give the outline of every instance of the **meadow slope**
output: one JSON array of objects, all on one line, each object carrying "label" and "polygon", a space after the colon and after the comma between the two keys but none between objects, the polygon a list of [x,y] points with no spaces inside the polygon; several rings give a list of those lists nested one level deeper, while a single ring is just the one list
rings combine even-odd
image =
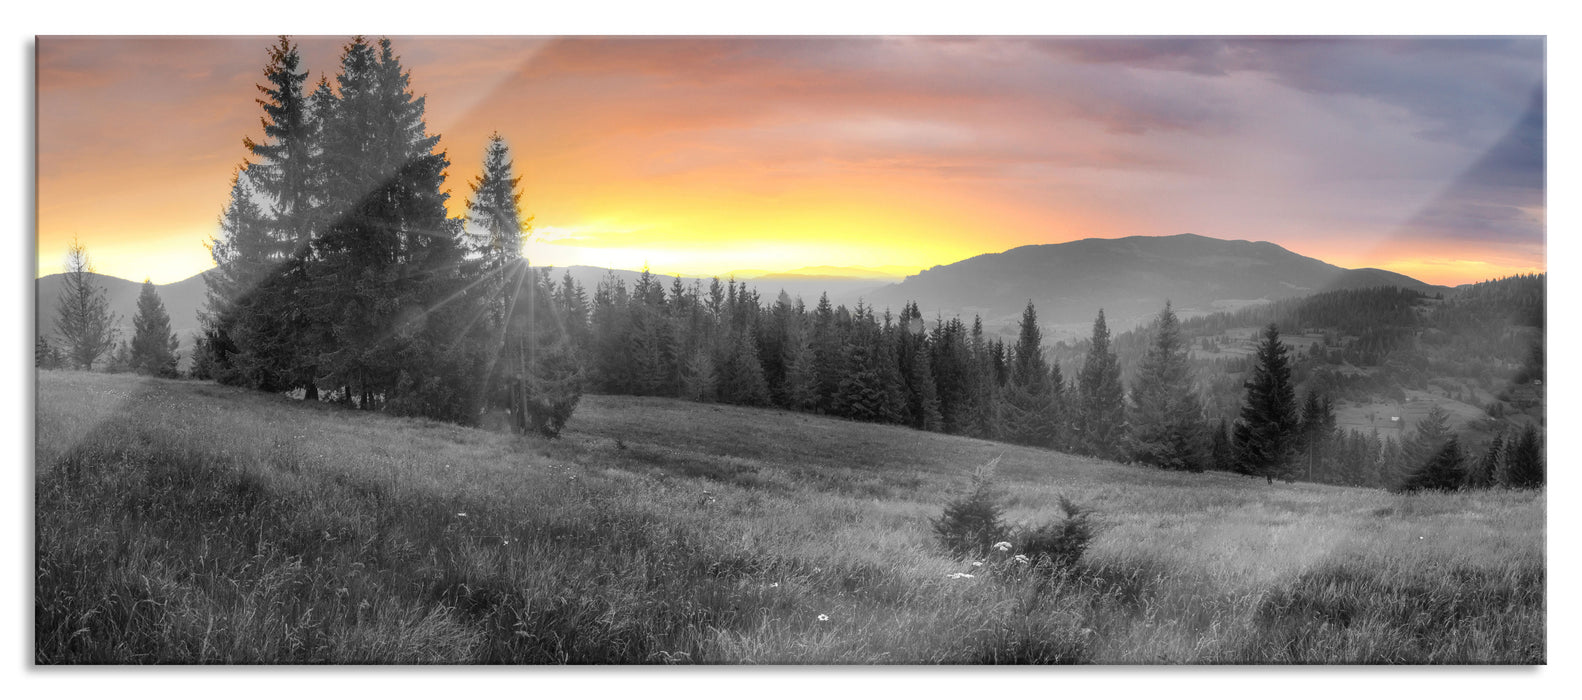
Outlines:
[{"label": "meadow slope", "polygon": [[[1545,499],[1542,490],[1406,495],[1308,484],[1278,485],[1221,474],[1175,474],[978,440],[774,411],[631,397],[586,396],[562,439],[555,441],[317,406],[205,383],[41,370],[36,407],[35,662],[61,663],[1545,663]],[[1012,522],[1057,519],[1060,495],[1097,510],[1105,528],[1076,569],[1056,578],[1018,575],[1008,552],[977,566],[942,553],[929,526],[944,502],[965,489],[973,468],[997,457]]]}]

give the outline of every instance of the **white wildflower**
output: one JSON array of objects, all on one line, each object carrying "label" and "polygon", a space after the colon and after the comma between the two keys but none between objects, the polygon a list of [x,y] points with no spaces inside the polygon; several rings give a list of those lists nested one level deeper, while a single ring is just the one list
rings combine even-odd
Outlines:
[{"label": "white wildflower", "polygon": [[771,588],[776,588],[780,586],[779,582],[773,582],[769,584],[770,589]]},{"label": "white wildflower", "polygon": [[1022,554],[1018,554],[1013,557],[1013,560],[1019,563],[1025,564],[1030,562],[1030,559],[1026,555]]},{"label": "white wildflower", "polygon": [[830,619],[827,614],[820,614],[817,619],[822,622],[826,622]]},{"label": "white wildflower", "polygon": [[457,517],[466,517],[469,515],[465,512],[460,512],[456,513]]},{"label": "white wildflower", "polygon": [[974,567],[981,567],[983,562],[979,561],[974,561],[976,562],[972,562],[971,566]]},{"label": "white wildflower", "polygon": [[997,543],[993,545],[993,548],[998,551],[1008,551],[1012,546],[1010,542],[1006,541],[1002,541]]}]

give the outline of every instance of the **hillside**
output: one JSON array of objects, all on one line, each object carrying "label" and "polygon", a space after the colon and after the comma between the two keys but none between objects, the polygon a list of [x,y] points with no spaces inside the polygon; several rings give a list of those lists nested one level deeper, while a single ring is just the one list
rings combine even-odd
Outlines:
[{"label": "hillside", "polygon": [[[1304,388],[1310,388],[1343,402],[1343,406],[1383,417],[1362,427],[1399,431],[1434,403],[1446,409],[1475,444],[1502,430],[1544,420],[1543,347],[1545,340],[1545,275],[1527,275],[1463,286],[1439,298],[1396,287],[1339,290],[1228,313],[1213,314],[1184,322],[1181,331],[1194,350],[1204,377],[1225,376],[1209,390],[1222,413],[1230,414],[1240,397],[1240,379],[1260,328],[1272,322],[1282,329],[1285,342],[1294,349],[1294,378]],[[1115,344],[1133,368],[1148,344],[1147,328],[1120,334]],[[1073,367],[1080,359],[1079,347],[1062,348],[1062,360]]]},{"label": "hillside", "polygon": [[1057,244],[1024,246],[932,268],[875,292],[874,303],[898,307],[907,300],[917,301],[930,319],[938,309],[948,316],[981,314],[987,327],[998,329],[1017,318],[1030,298],[1044,323],[1054,326],[1090,324],[1100,307],[1104,309],[1113,328],[1130,328],[1155,314],[1168,298],[1183,317],[1236,308],[1250,301],[1292,298],[1332,289],[1392,285],[1428,292],[1447,291],[1395,273],[1374,269],[1350,270],[1297,254],[1272,243],[1222,240],[1191,234],[1168,236],[1137,236],[1115,239],[1087,239]]},{"label": "hillside", "polygon": [[[203,383],[40,371],[36,419],[36,662],[411,663],[1544,663],[1544,497],[1542,491],[1401,495],[1307,484],[1273,486],[1227,475],[1167,473],[971,439],[769,410],[696,404],[669,399],[587,396],[558,441],[361,413]],[[997,458],[1010,521],[1057,521],[1060,496],[1097,510],[1101,531],[1077,566],[1052,579],[1026,572],[1006,551],[976,563],[943,554],[930,529],[944,502],[964,489],[973,468]]]}]

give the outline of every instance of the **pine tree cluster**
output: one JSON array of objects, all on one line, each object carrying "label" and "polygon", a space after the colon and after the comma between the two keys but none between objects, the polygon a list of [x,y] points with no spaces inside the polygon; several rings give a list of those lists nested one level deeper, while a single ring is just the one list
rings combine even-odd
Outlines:
[{"label": "pine tree cluster", "polygon": [[580,310],[565,305],[576,290],[560,290],[521,256],[521,243],[531,221],[522,217],[518,183],[504,139],[495,135],[488,144],[483,173],[474,180],[465,219],[448,217],[445,182],[449,159],[425,124],[425,99],[412,94],[409,76],[389,40],[353,39],[344,46],[334,84],[322,77],[309,94],[297,47],[285,36],[269,50],[262,95],[264,139],[243,141],[250,157],[237,171],[211,252],[217,265],[209,280],[203,337],[195,344],[194,375],[267,391],[300,391],[306,399],[328,398],[361,408],[473,424],[489,407],[504,409],[517,429],[555,435],[578,403],[583,374],[574,345]]}]

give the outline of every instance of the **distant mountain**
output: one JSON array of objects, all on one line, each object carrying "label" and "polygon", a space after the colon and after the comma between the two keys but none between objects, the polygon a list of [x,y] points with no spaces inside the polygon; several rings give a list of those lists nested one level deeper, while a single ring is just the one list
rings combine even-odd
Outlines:
[{"label": "distant mountain", "polygon": [[1112,329],[1127,329],[1157,313],[1168,298],[1180,315],[1189,316],[1234,308],[1256,301],[1270,301],[1337,289],[1393,285],[1430,293],[1449,291],[1396,273],[1375,269],[1350,270],[1291,252],[1273,243],[1217,239],[1191,234],[1169,236],[1087,239],[1057,244],[1025,246],[935,267],[876,291],[869,300],[880,306],[898,307],[909,300],[917,301],[926,317],[982,314],[987,328],[998,333],[1014,323],[1029,300],[1035,304],[1042,325],[1084,328],[1102,307]]},{"label": "distant mountain", "polygon": [[[198,314],[206,299],[205,272],[183,280],[155,287],[171,319],[172,330],[177,334],[184,363],[190,356],[192,335],[199,331]],[[142,283],[90,272],[93,283],[105,290],[111,313],[119,315],[120,338],[130,341],[133,331],[133,319],[136,313],[136,302],[141,290]],[[58,273],[36,279],[37,332],[53,336],[59,298],[64,276]]]}]

